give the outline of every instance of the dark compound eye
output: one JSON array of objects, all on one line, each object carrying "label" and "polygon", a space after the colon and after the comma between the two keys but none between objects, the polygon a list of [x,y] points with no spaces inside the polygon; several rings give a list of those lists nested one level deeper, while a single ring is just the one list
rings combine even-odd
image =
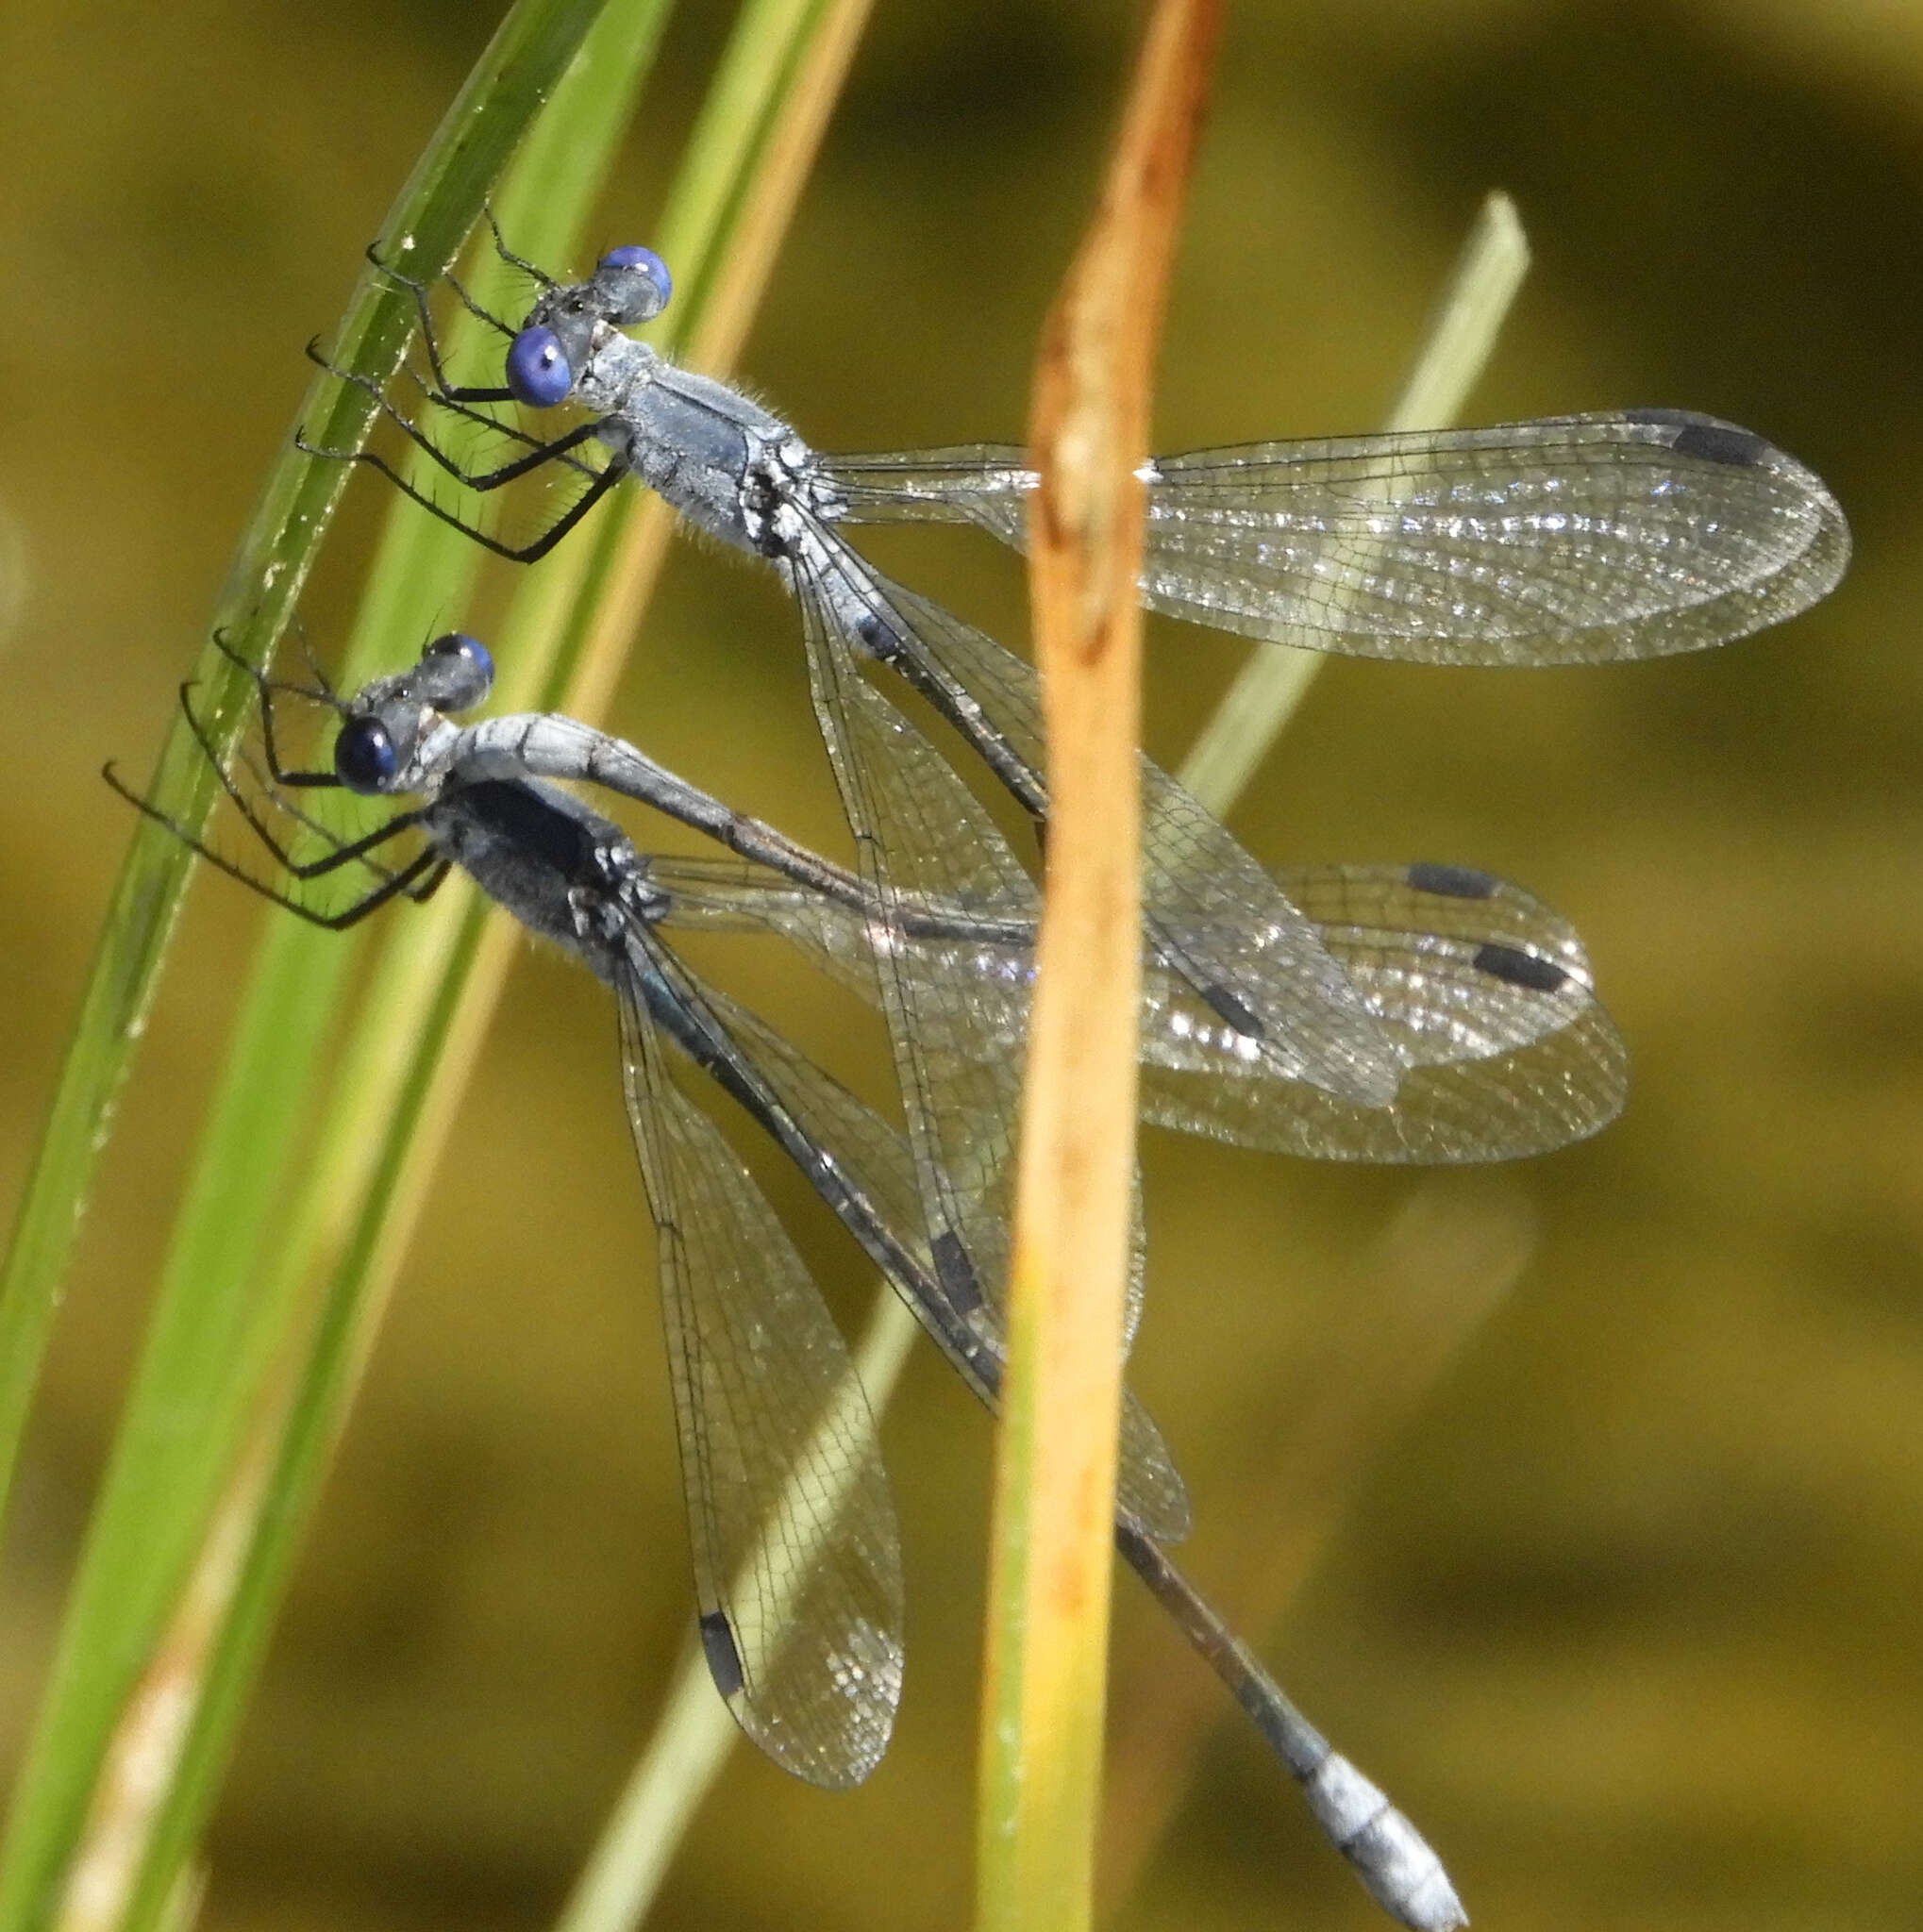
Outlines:
[{"label": "dark compound eye", "polygon": [[574,376],[559,337],[547,328],[537,326],[523,329],[512,341],[506,358],[506,383],[516,399],[532,408],[548,408],[564,401],[573,386]]},{"label": "dark compound eye", "polygon": [[396,775],[399,764],[398,752],[386,727],[374,717],[350,718],[343,726],[334,748],[335,774],[347,789],[363,795],[379,795]]},{"label": "dark compound eye", "polygon": [[451,632],[435,639],[427,647],[427,655],[460,658],[474,668],[486,682],[491,683],[494,674],[494,665],[491,654],[479,641],[469,634]]},{"label": "dark compound eye", "polygon": [[414,688],[423,700],[442,711],[462,711],[486,700],[495,674],[493,659],[485,646],[470,635],[455,632],[443,635],[428,644],[423,655],[422,668]]}]

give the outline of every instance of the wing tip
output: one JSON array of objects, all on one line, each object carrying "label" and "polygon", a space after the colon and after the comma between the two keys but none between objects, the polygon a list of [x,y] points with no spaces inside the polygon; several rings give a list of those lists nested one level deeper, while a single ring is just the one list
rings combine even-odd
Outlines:
[{"label": "wing tip", "polygon": [[1848,521],[1833,492],[1818,475],[1794,456],[1753,430],[1704,413],[1672,408],[1646,407],[1621,411],[1621,421],[1663,433],[1654,439],[1681,457],[1729,468],[1764,471],[1803,497],[1815,526],[1802,553],[1805,568],[1802,583],[1810,604],[1819,600],[1839,581],[1851,553]]}]

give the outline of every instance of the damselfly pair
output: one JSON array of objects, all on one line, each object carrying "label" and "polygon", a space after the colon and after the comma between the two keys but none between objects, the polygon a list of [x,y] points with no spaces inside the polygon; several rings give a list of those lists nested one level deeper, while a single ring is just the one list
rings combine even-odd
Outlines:
[{"label": "damselfly pair", "polygon": [[[755,1115],[908,1298],[972,1387],[992,1400],[998,1374],[1009,1144],[1036,900],[1032,879],[963,782],[887,693],[892,675],[933,704],[1038,822],[1047,808],[1033,674],[987,637],[875,572],[840,533],[852,522],[971,521],[1017,544],[1032,475],[1019,451],[983,445],[915,454],[826,458],[740,392],[676,368],[620,332],[666,304],[667,271],[647,250],[621,249],[578,286],[546,279],[521,329],[486,316],[509,341],[506,385],[461,389],[443,372],[425,288],[416,284],[436,405],[487,424],[491,405],[583,406],[589,420],[550,442],[495,424],[525,454],[472,477],[383,396],[380,405],[446,471],[482,491],[547,468],[579,488],[544,534],[510,555],[539,557],[625,475],[655,487],[698,527],[771,560],[800,604],[815,704],[861,864],[849,874],[677,781],[632,748],[555,717],[460,727],[446,716],[483,695],[482,659],[460,642],[344,704],[332,773],[279,771],[269,738],[268,794],[321,781],[423,802],[316,866],[378,869],[354,917],[460,864],[523,922],[571,948],[618,991],[630,1115],[661,1243],[676,1390],[704,1634],[716,1681],[752,1736],[790,1769],[835,1785],[864,1775],[885,1744],[900,1676],[898,1564],[869,1422],[845,1407],[843,1349],[778,1225],[712,1129],[666,1078],[664,1035]],[[1214,451],[1150,463],[1145,602],[1242,633],[1427,662],[1586,662],[1706,646],[1794,613],[1832,585],[1848,554],[1842,515],[1816,477],[1746,430],[1673,411],[1646,411],[1472,431]],[[1175,782],[1145,764],[1145,1091],[1150,1119],[1291,1151],[1374,1159],[1480,1159],[1542,1150],[1594,1130],[1621,1104],[1623,1058],[1570,930],[1515,890],[1458,867],[1325,869],[1272,878]],[[1411,1924],[1449,1924],[1460,1908],[1427,1847],[1298,1719],[1156,1547],[1186,1524],[1185,1496],[1151,1424],[1130,1409],[1117,1542],[1263,1725],[1379,1897]],[[677,922],[775,928],[880,998],[902,1081],[905,1141],[756,1019],[693,976],[662,937]],[[653,804],[720,838],[751,863],[730,871],[650,860],[551,779],[582,779]],[[440,517],[473,527],[368,451],[343,452],[379,466]],[[428,842],[399,866],[381,856],[410,827]]]}]

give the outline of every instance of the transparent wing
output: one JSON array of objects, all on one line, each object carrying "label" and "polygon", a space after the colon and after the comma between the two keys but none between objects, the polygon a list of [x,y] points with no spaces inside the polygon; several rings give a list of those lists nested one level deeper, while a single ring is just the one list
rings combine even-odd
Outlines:
[{"label": "transparent wing", "polygon": [[[1457,430],[1255,444],[1152,459],[1143,590],[1148,606],[1221,629],[1344,653],[1432,663],[1513,665],[1607,661],[1711,647],[1797,614],[1832,589],[1848,559],[1848,532],[1837,502],[1813,472],[1749,431],[1690,412],[1647,409]],[[985,445],[832,461],[853,520],[968,520],[1019,548],[1026,541],[1023,499],[1034,481],[1017,450]]]},{"label": "transparent wing", "polygon": [[1580,936],[1566,919],[1516,885],[1478,868],[1430,861],[1405,864],[1328,863],[1276,868],[1277,882],[1327,936],[1353,926],[1412,930],[1477,941],[1499,941],[1529,948],[1586,975],[1590,965]]},{"label": "transparent wing", "polygon": [[1145,1072],[1144,1118],[1182,1131],[1323,1158],[1433,1164],[1497,1160],[1546,1152],[1587,1137],[1616,1117],[1627,1093],[1627,1050],[1596,994],[1588,958],[1568,923],[1513,886],[1471,869],[1426,864],[1404,867],[1336,866],[1296,870],[1279,876],[1313,919],[1411,1068],[1392,1107],[1362,1109],[1309,1086],[1273,1098],[1256,1082],[1210,1079],[1188,1063]]},{"label": "transparent wing", "polygon": [[[924,736],[862,674],[850,640],[863,624],[893,622],[893,612],[872,595],[860,561],[837,548],[825,553],[819,566],[790,565],[803,621],[814,705],[877,916],[872,958],[895,1055],[919,1189],[936,1257],[945,1270],[966,1268],[979,1295],[999,1305],[1008,1276],[1014,1132],[1020,1099],[1022,1056],[987,1050],[975,1038],[984,1012],[973,991],[915,948],[895,942],[919,908],[931,901],[993,906],[1033,922],[1040,901],[1032,881],[986,812]],[[1145,1257],[1138,1196],[1124,1335],[1131,1338],[1139,1318]],[[1009,982],[998,1019],[1026,1040],[1028,990],[1026,976]]]},{"label": "transparent wing", "polygon": [[627,1112],[658,1236],[663,1310],[701,1632],[714,1683],[745,1733],[780,1766],[816,1785],[843,1789],[863,1780],[884,1755],[901,1690],[903,1602],[896,1526],[869,1411],[844,1344],[801,1259],[758,1188],[712,1124],[670,1081],[638,978],[629,974],[617,984]]},{"label": "transparent wing", "polygon": [[[1155,959],[1181,978],[1279,1078],[1306,1078],[1366,1105],[1392,1099],[1402,1071],[1398,1058],[1315,932],[1234,837],[1173,779],[1145,758],[1142,761],[1145,935]],[[1038,675],[991,638],[873,571],[837,543],[826,551],[816,582],[814,625],[895,661],[944,710],[1026,804],[1046,809]]]},{"label": "transparent wing", "polygon": [[[1316,1158],[1418,1162],[1494,1161],[1548,1150],[1593,1133],[1620,1111],[1627,1086],[1626,1050],[1596,998],[1589,959],[1569,923],[1516,887],[1469,867],[1329,865],[1279,871],[1277,881],[1310,918],[1412,1070],[1389,1108],[1356,1108],[1307,1083],[1271,1078],[1240,1037],[1167,973],[1145,973],[1142,1040],[1144,1117],[1156,1124],[1250,1146]],[[655,878],[671,895],[667,923],[778,932],[859,992],[869,982],[866,924],[855,913],[752,867],[658,860]],[[1017,1054],[1032,962],[1031,942],[990,908],[946,920],[921,912],[895,942],[920,955],[924,972],[971,988],[969,1035],[932,1042],[951,1051]]]},{"label": "transparent wing", "polygon": [[1579,936],[1567,922],[1519,888],[1473,868],[1426,863],[1405,866],[1341,864],[1282,870],[1278,879],[1315,923],[1411,1066],[1447,1064],[1512,1052],[1569,1023],[1572,1000],[1594,991],[1591,966]]},{"label": "transparent wing", "polygon": [[[888,1269],[891,1284],[977,1395],[995,1407],[1008,1342],[998,1300],[956,1294],[935,1261],[926,1237],[911,1153],[902,1136],[757,1015],[711,987],[701,987],[701,996],[735,1041],[749,1054],[771,1091],[811,1141],[823,1149],[880,1223],[899,1234],[914,1266]],[[1187,1536],[1193,1521],[1186,1489],[1158,1427],[1131,1394],[1124,1390],[1117,1506],[1164,1543]]]}]

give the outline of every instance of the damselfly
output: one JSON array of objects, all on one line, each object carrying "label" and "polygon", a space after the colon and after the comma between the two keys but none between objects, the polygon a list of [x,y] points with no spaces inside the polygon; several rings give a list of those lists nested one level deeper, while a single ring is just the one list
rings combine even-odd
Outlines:
[{"label": "damselfly", "polygon": [[[426,898],[457,864],[526,926],[575,954],[616,992],[628,1116],[654,1220],[704,1649],[715,1684],[749,1736],[783,1766],[824,1786],[852,1785],[873,1769],[888,1740],[902,1679],[901,1582],[895,1522],[869,1415],[836,1329],[794,1246],[744,1166],[669,1073],[673,1057],[702,1070],[771,1137],[891,1282],[973,1390],[993,1407],[1005,1350],[997,1283],[967,1243],[982,1218],[969,1211],[948,1254],[928,1234],[910,1149],[896,1132],[757,1017],[694,974],[667,941],[686,878],[697,926],[752,917],[758,891],[853,916],[866,943],[895,941],[849,874],[842,894],[758,865],[759,884],[644,858],[619,827],[529,770],[536,719],[492,737],[448,719],[486,695],[492,665],[473,639],[437,640],[412,671],[374,683],[351,702],[307,691],[340,713],[330,769],[287,769],[278,758],[273,703],[294,688],[257,674],[265,740],[258,796],[223,771],[229,794],[276,862],[296,882],[368,867],[372,883],[344,908],[325,912],[165,823],[220,868],[314,923],[343,929],[396,897]],[[1304,1789],[1319,1820],[1383,1905],[1413,1926],[1452,1926],[1462,1912],[1441,1865],[1406,1820],[1311,1727],[1160,1547],[1187,1530],[1188,1497],[1158,1431],[1132,1401],[1125,1408],[1116,1546],[1244,1706]],[[911,908],[909,945],[963,941],[1019,966],[1025,940],[993,905],[948,908],[930,901]],[[362,837],[335,839],[289,794],[329,787],[410,803]],[[271,808],[323,841],[320,858],[296,859],[266,814]],[[816,949],[845,958],[843,938]],[[761,923],[793,931],[780,909]]]},{"label": "damselfly", "polygon": [[[1437,662],[1543,662],[1639,656],[1717,641],[1800,609],[1832,584],[1847,556],[1847,531],[1833,501],[1813,475],[1748,432],[1676,412],[1646,411],[1483,430],[1208,452],[1150,464],[1146,601],[1242,632]],[[1046,810],[1034,674],[988,637],[878,574],[849,546],[838,526],[861,521],[971,521],[1019,542],[1023,500],[1036,480],[1017,451],[989,445],[883,457],[826,458],[741,391],[677,368],[620,331],[666,306],[668,271],[649,250],[625,247],[605,258],[588,283],[562,286],[510,256],[544,291],[521,329],[483,314],[510,341],[504,387],[460,388],[443,369],[426,287],[413,283],[433,374],[432,400],[484,424],[489,403],[580,404],[591,419],[548,443],[506,429],[529,448],[510,464],[473,476],[382,397],[383,408],[450,474],[485,491],[541,469],[577,479],[578,494],[533,543],[505,545],[407,482],[377,452],[357,452],[448,521],[524,560],[542,555],[625,475],[657,489],[699,528],[772,560],[801,604],[816,709],[864,874],[884,912],[897,893],[1018,898],[1028,874],[951,770],[868,675],[886,664],[956,725],[1020,802],[1039,819]],[[1387,1108],[1411,1065],[1302,908],[1176,782],[1145,760],[1145,928],[1151,959],[1179,978],[1246,1060],[1281,1081],[1319,1087],[1347,1108]],[[928,1210],[938,1230],[954,1220],[943,1182],[981,1124],[1010,1117],[1006,1076],[976,1105],[938,1117],[915,1099],[926,1040],[940,1027],[935,988],[907,984],[883,957],[881,983]],[[596,443],[610,453],[598,468],[577,454]]]}]

